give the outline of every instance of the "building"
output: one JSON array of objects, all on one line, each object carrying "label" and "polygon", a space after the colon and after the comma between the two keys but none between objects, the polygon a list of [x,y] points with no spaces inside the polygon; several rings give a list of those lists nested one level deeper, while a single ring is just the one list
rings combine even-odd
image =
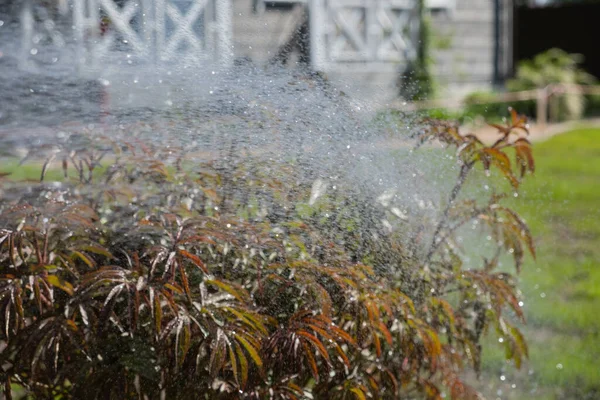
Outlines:
[{"label": "building", "polygon": [[[291,68],[302,67],[324,72],[330,80],[359,97],[374,100],[384,105],[398,96],[397,80],[416,58],[420,48],[419,33],[422,26],[418,10],[419,0],[90,0],[63,0],[52,2],[41,0],[8,1],[6,8],[19,15],[21,38],[21,66],[28,67],[53,59],[50,49],[55,45],[72,48],[75,62],[81,70],[103,72],[109,65],[117,65],[119,70],[144,63],[181,63],[230,65],[234,62],[252,63],[256,65],[281,64]],[[431,28],[430,55],[434,62],[433,70],[443,94],[462,94],[471,90],[489,88],[503,79],[511,67],[512,4],[510,0],[425,0]]]},{"label": "building", "polygon": [[[430,45],[433,70],[441,96],[462,95],[474,90],[486,90],[503,81],[512,69],[512,0],[427,0],[428,16],[431,35]],[[353,23],[356,36],[365,38],[363,44],[367,42],[365,25],[369,17],[364,10],[378,1],[332,1],[312,2],[306,1],[234,0],[233,38],[235,57],[251,60],[255,63],[284,62],[292,66],[298,63],[311,63],[310,11],[310,3],[347,4],[346,18]],[[389,14],[396,14],[396,21],[383,15],[377,16],[381,24],[389,23],[392,28],[395,23],[404,24],[396,30],[405,33],[407,49],[405,57],[388,57],[388,61],[349,59],[322,66],[330,79],[355,88],[356,92],[381,101],[386,101],[398,95],[397,85],[398,75],[403,73],[406,66],[406,58],[413,56],[417,45],[414,35],[406,34],[414,22],[414,15],[402,18],[401,13],[402,7],[414,7],[415,2],[388,1],[392,9]],[[359,40],[347,40],[349,46],[355,45],[356,53],[360,51],[356,45]],[[340,24],[334,20],[332,31]],[[392,10],[394,6],[398,7],[398,11]]]}]

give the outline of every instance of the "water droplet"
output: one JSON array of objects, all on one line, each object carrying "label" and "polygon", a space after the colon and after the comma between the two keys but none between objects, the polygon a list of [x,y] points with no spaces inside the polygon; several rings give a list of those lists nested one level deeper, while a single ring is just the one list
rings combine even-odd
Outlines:
[{"label": "water droplet", "polygon": [[503,343],[504,341],[504,340],[502,337],[498,339],[499,343]]},{"label": "water droplet", "polygon": [[525,304],[521,301],[519,301],[518,305],[521,307],[525,306],[523,305]]},{"label": "water droplet", "polygon": [[515,192],[514,195],[514,197],[518,197],[518,193]]},{"label": "water droplet", "polygon": [[556,365],[556,369],[561,370],[563,369],[563,365],[560,363],[559,363]]},{"label": "water droplet", "polygon": [[37,48],[33,48],[30,50],[30,54],[32,55],[36,55],[38,53],[38,49]]},{"label": "water droplet", "polygon": [[540,295],[541,298],[545,298],[546,296],[546,294],[542,292]]},{"label": "water droplet", "polygon": [[503,375],[501,375],[500,378],[501,381],[505,381],[506,379],[507,378]]}]

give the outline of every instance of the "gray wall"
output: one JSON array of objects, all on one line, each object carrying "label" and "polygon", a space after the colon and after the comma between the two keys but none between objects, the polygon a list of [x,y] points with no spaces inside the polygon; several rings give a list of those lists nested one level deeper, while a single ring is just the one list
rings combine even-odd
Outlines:
[{"label": "gray wall", "polygon": [[[495,49],[495,33],[494,0],[456,0],[456,6],[454,10],[444,11],[435,11],[431,12],[432,30],[432,46],[431,51],[434,62],[434,73],[440,86],[440,96],[453,96],[465,94],[470,91],[491,89],[494,79]],[[500,35],[499,78],[503,78],[510,67],[511,63],[512,6],[511,1],[501,0],[500,27],[499,31]]]},{"label": "gray wall", "polygon": [[[452,8],[431,10],[432,39],[431,54],[434,61],[434,75],[438,84],[440,97],[461,96],[475,90],[490,90],[494,84],[495,38],[494,0],[456,0],[448,3]],[[295,25],[300,22],[301,13],[288,9],[268,10],[263,13],[256,14],[252,12],[252,0],[234,0],[234,33],[235,55],[239,57],[245,57],[258,64],[263,64],[275,54],[278,47],[285,43],[293,33]],[[337,72],[328,74],[332,80],[356,95],[386,103],[397,95],[396,83],[399,71],[392,66],[383,70],[381,66],[375,69],[364,65],[351,65]],[[512,0],[499,0],[502,5],[500,35],[500,76],[504,75],[511,66]]]}]

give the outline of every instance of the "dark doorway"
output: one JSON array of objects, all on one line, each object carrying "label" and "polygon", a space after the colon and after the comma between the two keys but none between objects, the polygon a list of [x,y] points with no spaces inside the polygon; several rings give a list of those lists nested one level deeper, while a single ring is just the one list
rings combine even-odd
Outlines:
[{"label": "dark doorway", "polygon": [[585,59],[582,67],[600,80],[600,2],[588,3],[542,7],[534,7],[520,6],[516,7],[514,17],[514,41],[513,52],[514,67],[522,60],[531,58],[537,54],[554,47],[559,48],[567,52],[584,54]]}]

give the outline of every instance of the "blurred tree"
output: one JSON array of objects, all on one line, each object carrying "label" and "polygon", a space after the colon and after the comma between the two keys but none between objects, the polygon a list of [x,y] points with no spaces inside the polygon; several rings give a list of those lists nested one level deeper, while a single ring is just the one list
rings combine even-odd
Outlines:
[{"label": "blurred tree", "polygon": [[417,55],[415,60],[411,60],[405,70],[401,74],[398,85],[400,90],[400,94],[404,99],[415,101],[424,100],[430,98],[434,92],[434,84],[431,69],[432,61],[430,55],[431,31],[431,23],[427,14],[427,10],[425,4],[425,0],[417,0],[417,11],[419,23],[419,39],[417,45]]},{"label": "blurred tree", "polygon": [[[531,60],[522,61],[518,66],[515,78],[507,82],[507,88],[512,91],[517,91],[543,88],[551,84],[591,84],[595,83],[595,78],[580,67],[584,57],[579,54],[570,54],[560,49],[554,48],[536,56]],[[553,120],[568,119],[576,119],[581,117],[584,109],[585,101],[583,93],[569,93],[559,97],[553,96],[550,103],[550,116]]]}]

